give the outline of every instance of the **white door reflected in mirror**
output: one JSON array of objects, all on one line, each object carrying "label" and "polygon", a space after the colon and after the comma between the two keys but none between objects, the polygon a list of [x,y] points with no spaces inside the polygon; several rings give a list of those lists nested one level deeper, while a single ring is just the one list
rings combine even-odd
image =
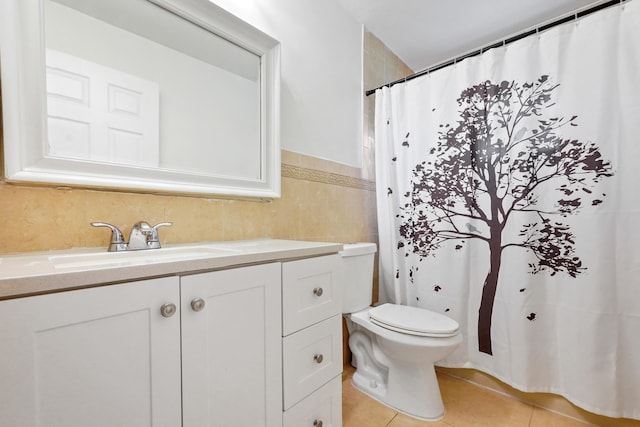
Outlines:
[{"label": "white door reflected in mirror", "polygon": [[150,167],[159,167],[159,84],[48,48],[46,53],[47,75],[47,104],[48,156]]}]

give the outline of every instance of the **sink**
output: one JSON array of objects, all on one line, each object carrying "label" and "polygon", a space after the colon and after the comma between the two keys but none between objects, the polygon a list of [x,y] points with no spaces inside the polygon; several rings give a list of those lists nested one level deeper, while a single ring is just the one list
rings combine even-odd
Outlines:
[{"label": "sink", "polygon": [[204,245],[202,246],[192,246],[170,247],[157,249],[134,251],[112,252],[98,252],[56,255],[49,256],[49,262],[56,268],[71,268],[99,266],[118,266],[154,263],[227,256],[239,253],[240,251],[235,249],[218,246],[212,246]]},{"label": "sink", "polygon": [[[251,240],[243,240],[220,242],[209,244],[206,247],[217,249],[242,252],[269,251],[280,249],[288,249],[292,245],[290,241],[283,240],[261,239],[255,239]],[[303,244],[305,242],[297,242]]]}]

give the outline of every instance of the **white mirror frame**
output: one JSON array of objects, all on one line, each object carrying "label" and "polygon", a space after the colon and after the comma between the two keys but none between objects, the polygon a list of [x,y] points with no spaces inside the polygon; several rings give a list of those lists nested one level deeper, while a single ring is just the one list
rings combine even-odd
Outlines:
[{"label": "white mirror frame", "polygon": [[43,0],[0,0],[0,55],[4,141],[4,169],[6,181],[14,183],[35,183],[59,186],[74,186],[86,188],[102,188],[148,192],[269,198],[280,198],[280,46],[279,42],[207,0],[147,0],[184,18],[248,50],[261,58],[261,124],[261,175],[258,180],[216,176],[213,170],[211,175],[157,169],[153,169],[50,157],[46,155],[47,128],[46,109],[45,46],[43,26]]}]

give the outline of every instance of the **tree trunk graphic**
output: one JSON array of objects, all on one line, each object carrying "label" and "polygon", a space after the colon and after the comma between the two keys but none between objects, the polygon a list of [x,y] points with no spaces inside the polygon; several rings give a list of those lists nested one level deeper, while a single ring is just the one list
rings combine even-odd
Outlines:
[{"label": "tree trunk graphic", "polygon": [[[487,243],[489,250],[489,268],[483,287],[478,316],[478,346],[480,353],[493,354],[491,331],[494,303],[499,281],[502,255],[506,249],[521,248],[531,253],[533,261],[529,265],[531,275],[546,271],[553,275],[562,272],[575,277],[586,269],[574,251],[575,238],[568,225],[553,219],[576,214],[589,199],[592,207],[601,204],[605,195],[595,193],[596,185],[602,178],[613,176],[611,164],[604,159],[594,143],[562,138],[560,128],[576,126],[576,117],[549,117],[545,115],[555,102],[551,96],[558,85],[552,84],[548,76],[544,75],[534,82],[484,82],[464,90],[458,99],[459,119],[455,125],[441,124],[436,147],[429,151],[429,158],[413,168],[412,191],[404,195],[408,200],[400,209],[400,236],[398,250],[408,249],[423,259],[436,253],[443,245],[461,250],[469,239],[478,239]],[[552,206],[539,202],[540,194],[557,195]],[[519,233],[508,237],[502,234],[507,225],[519,227]],[[409,133],[403,147],[409,146]]]},{"label": "tree trunk graphic", "polygon": [[492,355],[491,329],[493,309],[498,282],[502,250],[500,243],[500,238],[491,236],[490,245],[490,265],[489,270],[484,282],[480,306],[478,313],[478,343],[479,351],[488,354]]}]

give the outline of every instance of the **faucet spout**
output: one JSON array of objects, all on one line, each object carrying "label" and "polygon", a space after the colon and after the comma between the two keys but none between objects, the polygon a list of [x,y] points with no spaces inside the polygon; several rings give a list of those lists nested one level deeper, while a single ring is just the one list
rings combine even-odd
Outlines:
[{"label": "faucet spout", "polygon": [[128,250],[141,250],[148,249],[147,243],[150,236],[152,235],[153,229],[148,223],[144,221],[140,221],[133,226],[131,230],[128,245]]}]

